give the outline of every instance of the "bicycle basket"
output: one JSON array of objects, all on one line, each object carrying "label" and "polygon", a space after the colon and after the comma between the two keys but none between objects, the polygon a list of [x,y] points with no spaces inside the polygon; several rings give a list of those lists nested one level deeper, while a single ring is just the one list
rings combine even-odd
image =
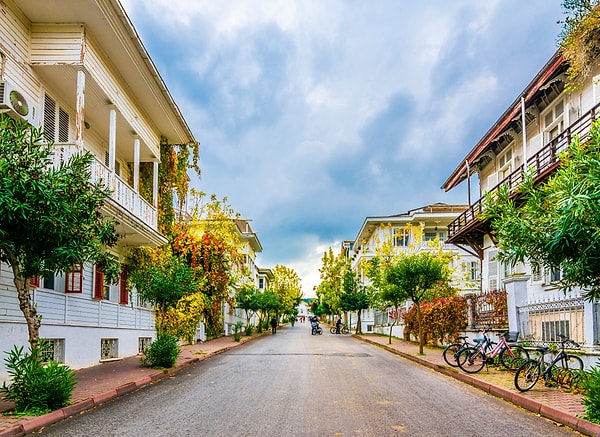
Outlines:
[{"label": "bicycle basket", "polygon": [[519,335],[519,331],[510,331],[506,336],[506,341],[509,342],[517,342],[518,340]]}]

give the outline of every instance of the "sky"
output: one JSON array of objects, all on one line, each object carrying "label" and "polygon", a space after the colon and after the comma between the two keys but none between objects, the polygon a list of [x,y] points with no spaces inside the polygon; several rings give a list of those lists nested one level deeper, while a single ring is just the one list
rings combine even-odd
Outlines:
[{"label": "sky", "polygon": [[[440,187],[467,154],[555,52],[564,14],[561,0],[218,0],[121,0],[144,45],[200,145],[201,178],[192,177],[192,187],[226,200],[244,218],[249,219],[263,247],[256,264],[266,269],[281,264],[294,269],[301,278],[305,297],[313,297],[323,253],[330,248],[339,252],[343,240],[354,240],[366,217],[395,215],[433,203],[467,204],[467,183],[445,193]],[[476,177],[472,183],[472,200],[478,199]]]}]

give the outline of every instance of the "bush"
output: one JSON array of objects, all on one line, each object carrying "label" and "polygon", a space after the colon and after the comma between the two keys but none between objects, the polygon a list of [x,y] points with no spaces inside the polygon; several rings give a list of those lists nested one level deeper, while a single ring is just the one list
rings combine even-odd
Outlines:
[{"label": "bush", "polygon": [[170,368],[174,365],[180,352],[179,347],[177,342],[177,338],[168,333],[162,332],[157,335],[156,340],[152,342],[145,352],[145,356],[142,360],[142,364],[147,367],[156,368]]},{"label": "bush", "polygon": [[600,367],[592,367],[587,373],[584,383],[583,401],[582,401],[585,406],[585,418],[591,422],[600,424]]},{"label": "bush", "polygon": [[43,362],[43,351],[49,347],[48,343],[42,340],[37,348],[28,353],[23,353],[23,347],[14,347],[5,360],[8,373],[11,381],[9,385],[3,383],[0,392],[4,394],[5,398],[15,402],[15,412],[20,414],[37,415],[42,414],[59,409],[69,404],[76,381],[74,372],[67,366],[53,361]]},{"label": "bush", "polygon": [[254,326],[252,325],[247,325],[245,328],[245,332],[246,336],[252,336],[254,328]]}]

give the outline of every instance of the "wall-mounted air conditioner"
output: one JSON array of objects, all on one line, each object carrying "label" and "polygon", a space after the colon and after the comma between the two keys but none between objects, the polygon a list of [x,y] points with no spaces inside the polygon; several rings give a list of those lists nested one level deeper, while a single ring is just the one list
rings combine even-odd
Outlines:
[{"label": "wall-mounted air conditioner", "polygon": [[5,113],[11,117],[17,119],[23,119],[27,121],[32,125],[37,126],[37,120],[38,116],[36,108],[32,104],[31,99],[26,98],[23,93],[16,89],[9,83],[2,81],[4,82],[0,82],[0,113]]}]

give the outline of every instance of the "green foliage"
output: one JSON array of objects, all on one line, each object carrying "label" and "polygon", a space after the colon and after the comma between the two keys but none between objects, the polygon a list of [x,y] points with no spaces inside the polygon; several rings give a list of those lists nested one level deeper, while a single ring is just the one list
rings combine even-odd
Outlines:
[{"label": "green foliage", "polygon": [[12,269],[22,311],[28,326],[30,345],[36,348],[39,336],[39,328],[41,321],[31,300],[28,278],[68,271],[75,265],[102,260],[109,271],[117,263],[114,257],[103,256],[109,248],[115,245],[118,239],[113,220],[105,220],[99,210],[111,192],[99,182],[92,185],[90,166],[94,159],[92,154],[88,152],[73,155],[68,160],[52,165],[54,148],[52,144],[44,141],[42,131],[31,127],[23,120],[18,121],[3,115],[0,119],[0,260],[9,264]]},{"label": "green foliage", "polygon": [[33,348],[30,353],[23,353],[23,347],[14,347],[5,359],[6,366],[10,379],[10,385],[4,383],[0,391],[7,400],[15,401],[15,412],[36,415],[59,409],[69,404],[76,381],[75,375],[71,369],[64,365],[53,361],[43,362],[43,350],[48,347],[42,339],[38,348]]},{"label": "green foliage", "polygon": [[302,293],[301,280],[295,270],[285,266],[277,264],[272,269],[273,278],[270,285],[270,288],[277,297],[280,303],[279,312],[286,314],[292,313],[300,302],[302,298]]},{"label": "green foliage", "polygon": [[254,328],[254,326],[252,325],[246,325],[244,329],[245,329],[245,332],[246,336],[252,336]]},{"label": "green foliage", "polygon": [[586,372],[586,377],[584,380],[584,389],[582,402],[585,406],[585,418],[591,422],[600,424],[600,367],[594,366]]},{"label": "green foliage", "polygon": [[598,64],[597,58],[600,53],[600,11],[597,7],[599,0],[563,0],[563,5],[566,17],[563,23],[563,29],[560,35],[560,51],[567,62],[567,76],[569,80],[565,88],[566,92],[571,92],[581,89],[586,79]]},{"label": "green foliage", "polygon": [[145,352],[145,357],[142,358],[142,364],[147,367],[156,368],[171,368],[175,363],[179,355],[180,351],[177,341],[177,338],[170,334],[162,332],[158,332],[156,340],[151,343]]},{"label": "green foliage", "polygon": [[564,290],[580,287],[589,290],[586,297],[591,300],[600,297],[600,215],[600,121],[596,120],[592,126],[588,141],[584,143],[574,138],[567,151],[560,156],[561,162],[556,172],[544,183],[536,185],[531,174],[527,174],[524,182],[519,188],[519,194],[516,199],[504,186],[493,195],[486,196],[482,218],[491,221],[491,227],[498,241],[499,252],[497,257],[500,261],[512,264],[527,261],[546,270],[562,270],[562,279],[557,285]]}]

